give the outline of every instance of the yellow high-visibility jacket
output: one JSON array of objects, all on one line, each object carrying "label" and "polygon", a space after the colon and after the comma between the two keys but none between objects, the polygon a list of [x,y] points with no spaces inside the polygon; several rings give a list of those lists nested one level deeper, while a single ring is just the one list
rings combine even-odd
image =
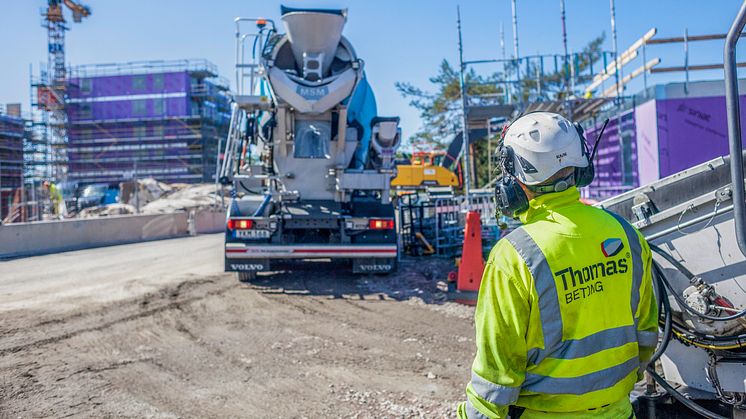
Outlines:
[{"label": "yellow high-visibility jacket", "polygon": [[475,315],[477,351],[472,368],[471,380],[466,389],[467,401],[458,407],[459,418],[505,418],[510,404],[525,408],[522,418],[553,417],[628,418],[632,413],[629,394],[653,352],[658,340],[658,310],[652,284],[652,261],[650,249],[641,234],[620,216],[580,203],[577,187],[561,192],[542,195],[530,201],[530,208],[519,216],[524,225],[500,240],[490,253],[482,279]]}]

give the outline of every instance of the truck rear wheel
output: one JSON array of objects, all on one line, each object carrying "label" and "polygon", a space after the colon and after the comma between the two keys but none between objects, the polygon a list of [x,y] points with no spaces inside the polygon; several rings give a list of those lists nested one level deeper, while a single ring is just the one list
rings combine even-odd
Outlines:
[{"label": "truck rear wheel", "polygon": [[244,283],[249,282],[256,279],[256,272],[236,272],[236,277],[238,281]]}]

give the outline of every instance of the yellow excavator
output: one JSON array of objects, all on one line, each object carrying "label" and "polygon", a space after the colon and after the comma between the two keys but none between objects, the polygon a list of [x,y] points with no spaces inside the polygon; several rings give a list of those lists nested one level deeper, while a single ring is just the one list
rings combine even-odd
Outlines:
[{"label": "yellow excavator", "polygon": [[417,189],[429,186],[443,187],[456,186],[460,184],[458,176],[453,172],[439,165],[438,161],[446,156],[445,151],[432,151],[430,152],[414,152],[411,157],[410,164],[397,165],[397,176],[391,182],[391,186],[400,189]]}]

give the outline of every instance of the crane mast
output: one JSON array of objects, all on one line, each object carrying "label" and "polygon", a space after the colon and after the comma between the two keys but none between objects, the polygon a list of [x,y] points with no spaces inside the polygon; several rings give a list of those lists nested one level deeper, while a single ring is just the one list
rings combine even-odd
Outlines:
[{"label": "crane mast", "polygon": [[49,79],[45,86],[39,86],[40,90],[37,94],[40,109],[49,113],[46,121],[51,129],[51,138],[49,142],[51,158],[50,162],[54,170],[49,175],[54,178],[60,178],[65,175],[67,158],[65,150],[66,140],[66,120],[65,103],[67,83],[67,77],[65,61],[65,33],[69,28],[63,12],[65,6],[72,12],[74,22],[79,23],[91,14],[90,8],[72,0],[48,0],[48,7],[42,11],[42,27],[47,28],[48,38],[48,64],[47,72]]}]

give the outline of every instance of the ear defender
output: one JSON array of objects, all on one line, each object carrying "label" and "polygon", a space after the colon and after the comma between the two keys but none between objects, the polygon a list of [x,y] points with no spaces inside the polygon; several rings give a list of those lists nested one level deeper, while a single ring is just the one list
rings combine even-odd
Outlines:
[{"label": "ear defender", "polygon": [[574,172],[575,184],[578,188],[584,187],[589,185],[593,182],[595,175],[595,170],[593,162],[593,156],[589,153],[583,129],[578,123],[573,123],[574,126],[578,133],[581,145],[581,151],[589,164],[585,167],[576,167]]},{"label": "ear defender", "polygon": [[500,149],[500,163],[502,171],[502,177],[495,186],[496,218],[501,214],[512,218],[517,213],[527,210],[529,206],[529,201],[527,196],[514,177],[514,154],[513,149],[509,146],[502,146]]},{"label": "ear defender", "polygon": [[500,214],[513,218],[519,213],[528,209],[529,205],[529,201],[525,193],[512,176],[505,176],[497,183],[495,191],[496,209],[499,214],[495,214],[498,218]]}]

